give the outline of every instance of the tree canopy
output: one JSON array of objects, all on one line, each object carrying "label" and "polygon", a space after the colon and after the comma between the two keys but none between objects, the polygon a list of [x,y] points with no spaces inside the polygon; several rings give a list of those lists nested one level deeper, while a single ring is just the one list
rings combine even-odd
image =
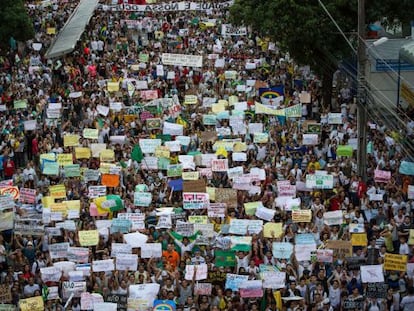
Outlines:
[{"label": "tree canopy", "polygon": [[[265,36],[278,43],[279,47],[290,54],[299,64],[310,65],[314,72],[322,76],[324,86],[332,84],[332,76],[340,61],[351,56],[353,52],[321,5],[317,0],[235,0],[234,4],[230,9],[231,22],[238,25],[243,24],[251,26],[260,36]],[[321,0],[341,29],[350,39],[357,47],[358,0]],[[367,22],[374,21],[387,15],[390,19],[398,18],[403,22],[409,21],[410,15],[414,8],[414,0],[378,0],[376,1],[366,1]],[[329,98],[331,94],[325,87],[325,99]],[[403,12],[399,10],[408,10]]]},{"label": "tree canopy", "polygon": [[0,18],[1,22],[0,33],[0,41],[2,46],[7,46],[11,37],[17,40],[22,41],[28,40],[34,36],[34,31],[32,22],[30,17],[29,17],[23,0],[0,0]]}]

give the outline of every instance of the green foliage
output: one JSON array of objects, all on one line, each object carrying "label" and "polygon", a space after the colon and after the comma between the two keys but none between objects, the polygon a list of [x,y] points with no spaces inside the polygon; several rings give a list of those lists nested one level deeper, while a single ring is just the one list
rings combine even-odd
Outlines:
[{"label": "green foliage", "polygon": [[[302,64],[309,64],[318,73],[322,74],[333,71],[337,66],[337,61],[351,54],[351,48],[342,37],[317,0],[264,0],[260,1],[250,0],[236,0],[234,5],[230,8],[232,23],[251,25],[259,35],[268,37],[272,40],[277,42],[280,47],[289,52],[296,61]],[[355,32],[357,28],[357,0],[324,0],[323,2],[327,8],[344,32]]]},{"label": "green foliage", "polygon": [[34,36],[34,31],[32,22],[28,14],[23,0],[0,0],[0,18],[1,22],[0,33],[0,39],[1,45],[5,46],[8,45],[10,37],[14,37],[16,40],[23,41],[30,39]]}]

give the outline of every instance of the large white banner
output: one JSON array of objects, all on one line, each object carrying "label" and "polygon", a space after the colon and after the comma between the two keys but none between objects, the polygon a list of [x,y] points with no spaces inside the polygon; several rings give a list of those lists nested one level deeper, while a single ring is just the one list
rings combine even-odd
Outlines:
[{"label": "large white banner", "polygon": [[201,55],[180,54],[164,53],[162,55],[162,63],[165,65],[183,66],[194,67],[202,67],[203,60]]},{"label": "large white banner", "polygon": [[108,6],[109,5],[99,5],[98,9],[102,10],[123,11],[121,10],[128,11],[151,12],[158,12],[181,11],[200,11],[217,10],[221,10],[229,7],[235,2],[232,0],[219,3],[213,3],[208,1],[200,2],[181,1],[179,2],[171,2],[152,4],[143,5],[131,4],[124,4]]},{"label": "large white banner", "polygon": [[239,27],[234,26],[230,24],[223,24],[222,27],[222,35],[225,36],[243,36],[247,35],[247,28],[243,26]]}]

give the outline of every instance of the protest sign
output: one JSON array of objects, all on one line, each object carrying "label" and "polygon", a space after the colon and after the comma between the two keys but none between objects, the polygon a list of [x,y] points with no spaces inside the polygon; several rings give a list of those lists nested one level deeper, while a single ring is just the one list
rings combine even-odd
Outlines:
[{"label": "protest sign", "polygon": [[195,276],[195,280],[198,280],[196,281],[207,279],[207,273],[208,269],[207,264],[200,264],[198,265],[186,265],[185,272],[185,279],[188,280],[193,280],[194,274]]},{"label": "protest sign", "polygon": [[181,54],[163,53],[161,57],[162,64],[165,65],[181,66],[194,67],[202,67],[202,63],[203,61],[202,56],[197,55]]},{"label": "protest sign", "polygon": [[61,270],[55,267],[43,267],[45,268],[40,268],[41,278],[43,282],[59,282],[59,281],[61,278],[62,274]]},{"label": "protest sign", "polygon": [[403,271],[407,271],[407,255],[401,255],[386,253],[385,256],[384,266],[384,270]]},{"label": "protest sign", "polygon": [[85,231],[79,231],[78,234],[79,238],[79,242],[81,246],[95,246],[98,244],[99,240],[99,235],[98,230],[87,230]]},{"label": "protest sign", "polygon": [[355,300],[350,298],[348,298],[344,299],[342,306],[342,309],[345,310],[363,310],[364,302],[365,301],[363,297],[361,295],[361,298]]},{"label": "protest sign", "polygon": [[261,272],[260,274],[261,278],[263,281],[263,288],[279,289],[285,287],[286,276],[286,272],[267,271],[265,272]]},{"label": "protest sign", "polygon": [[311,222],[312,218],[312,211],[310,210],[302,210],[294,209],[296,210],[292,210],[292,220],[294,223],[301,222]]},{"label": "protest sign", "polygon": [[327,226],[340,225],[343,223],[343,213],[341,210],[339,211],[324,212],[323,216],[324,218],[324,224],[329,225]]},{"label": "protest sign", "polygon": [[126,243],[132,246],[132,248],[142,247],[141,246],[147,241],[148,237],[145,235],[138,232],[133,233],[125,234],[124,235],[124,239]]},{"label": "protest sign", "polygon": [[[114,304],[116,304],[116,308],[115,309],[119,311],[126,311],[127,309],[127,295],[119,294],[110,294],[105,297],[105,301]],[[105,311],[101,309],[99,305],[98,306],[98,311]],[[112,304],[111,306],[113,308],[114,308]]]},{"label": "protest sign", "polygon": [[306,187],[308,188],[323,189],[332,189],[333,187],[333,176],[331,175],[311,174],[307,174],[306,177]]},{"label": "protest sign", "polygon": [[134,192],[134,205],[137,206],[148,206],[151,204],[152,200],[152,193],[150,192]]},{"label": "protest sign", "polygon": [[215,266],[220,267],[233,267],[236,265],[235,252],[230,250],[216,250],[215,253]]},{"label": "protest sign", "polygon": [[303,134],[303,142],[302,140],[303,145],[317,145],[318,143],[319,138],[318,134]]},{"label": "protest sign", "polygon": [[78,263],[87,263],[89,259],[89,250],[88,248],[76,247],[68,247],[67,251],[67,255],[66,258],[70,261],[72,261]]},{"label": "protest sign", "polygon": [[342,124],[343,122],[342,114],[340,113],[328,113],[328,124]]},{"label": "protest sign", "polygon": [[368,283],[367,285],[366,294],[367,298],[373,298],[384,299],[387,297],[389,285],[386,283]]},{"label": "protest sign", "polygon": [[73,293],[73,297],[79,298],[83,292],[86,292],[86,282],[80,281],[82,282],[66,281],[62,283],[62,287],[63,299],[68,299]]},{"label": "protest sign", "polygon": [[0,285],[0,303],[10,303],[12,302],[12,298],[11,289],[8,284],[4,284]]},{"label": "protest sign", "polygon": [[19,202],[23,203],[34,204],[36,200],[36,189],[22,188],[20,190]]},{"label": "protest sign", "polygon": [[233,189],[223,188],[215,188],[215,199],[216,203],[226,203],[228,208],[235,208],[237,205],[237,190]]},{"label": "protest sign", "polygon": [[53,259],[66,258],[68,253],[69,243],[65,242],[66,243],[61,243],[49,244],[48,249],[49,247],[49,252],[51,259]]},{"label": "protest sign", "polygon": [[316,252],[316,257],[318,262],[328,263],[332,263],[333,261],[333,250],[327,249],[318,249]]},{"label": "protest sign", "polygon": [[79,145],[79,141],[80,137],[79,135],[66,135],[63,137],[64,141],[64,146],[67,147],[75,147]]},{"label": "protest sign", "polygon": [[277,181],[277,184],[278,196],[295,197],[296,195],[296,186],[291,184],[290,181]]},{"label": "protest sign", "polygon": [[136,271],[138,267],[138,255],[134,254],[118,254],[116,257],[116,269],[120,271]]},{"label": "protest sign", "polygon": [[197,282],[194,287],[194,291],[195,295],[207,295],[207,296],[211,295],[212,289],[212,284],[210,283],[201,283]]},{"label": "protest sign", "polygon": [[95,272],[104,272],[111,271],[115,270],[114,260],[112,259],[107,259],[103,260],[96,260],[92,262],[92,271]]},{"label": "protest sign", "polygon": [[162,252],[161,243],[145,243],[141,245],[141,258],[161,258],[162,256]]},{"label": "protest sign", "polygon": [[37,297],[33,297],[24,299],[19,299],[19,306],[21,311],[43,311],[44,309],[44,302],[42,298],[42,296],[35,296]]},{"label": "protest sign", "polygon": [[183,195],[183,208],[186,209],[204,209],[208,207],[209,201],[209,195],[206,193],[190,193],[184,192]]},{"label": "protest sign", "polygon": [[281,236],[283,232],[283,224],[281,223],[274,223],[268,222],[270,223],[266,223],[263,228],[263,233],[264,237],[272,238],[273,236],[276,238]]},{"label": "protest sign", "polygon": [[374,181],[380,183],[387,183],[391,178],[391,173],[390,171],[386,171],[377,169],[375,170],[374,171]]},{"label": "protest sign", "polygon": [[263,296],[262,281],[260,280],[249,280],[240,284],[239,287],[240,296],[243,298],[254,298],[261,297]]},{"label": "protest sign", "polygon": [[351,240],[352,246],[367,246],[368,242],[367,238],[367,234],[365,233],[352,233],[351,236]]},{"label": "protest sign", "polygon": [[272,252],[274,257],[280,259],[289,259],[293,252],[293,244],[286,242],[273,242],[272,247]]},{"label": "protest sign", "polygon": [[222,24],[221,27],[221,34],[224,36],[243,36],[247,35],[247,28],[242,26],[234,26],[230,24]]},{"label": "protest sign", "polygon": [[226,276],[226,279],[225,288],[231,289],[233,291],[238,291],[240,285],[248,280],[248,276],[246,275],[241,275],[228,273]]},{"label": "protest sign", "polygon": [[383,272],[382,265],[368,265],[366,266],[362,266],[360,267],[361,275],[361,279],[363,283],[378,283],[376,282],[383,283],[384,281],[384,276]]}]

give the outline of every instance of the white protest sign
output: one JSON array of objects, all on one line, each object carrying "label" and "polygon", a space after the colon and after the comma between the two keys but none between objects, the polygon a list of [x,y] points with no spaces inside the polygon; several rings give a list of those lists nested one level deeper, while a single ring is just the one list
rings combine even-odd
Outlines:
[{"label": "white protest sign", "polygon": [[167,53],[163,53],[161,57],[162,63],[164,65],[182,66],[193,67],[202,67],[203,60],[201,55],[178,54]]},{"label": "white protest sign", "polygon": [[128,244],[122,243],[112,243],[111,246],[111,257],[115,257],[119,255],[120,254],[132,254],[132,246]]},{"label": "white protest sign", "polygon": [[384,281],[384,275],[382,265],[369,265],[365,266],[361,266],[360,268],[361,272],[361,279],[363,283],[378,283],[376,282],[383,283]]},{"label": "white protest sign", "polygon": [[266,271],[260,273],[261,277],[263,281],[263,288],[279,289],[285,287],[286,277],[286,272]]},{"label": "white protest sign", "polygon": [[141,258],[161,258],[162,256],[162,250],[161,243],[146,243],[141,245]]},{"label": "white protest sign", "polygon": [[108,259],[104,260],[96,260],[92,262],[92,268],[93,272],[104,272],[111,271],[115,270],[114,260],[112,259]]},{"label": "white protest sign", "polygon": [[318,134],[303,134],[303,145],[317,145],[318,143]]},{"label": "white protest sign", "polygon": [[325,212],[323,216],[324,218],[324,224],[329,225],[327,226],[337,225],[341,225],[343,222],[343,211],[341,210],[337,211],[335,211]]},{"label": "white protest sign", "polygon": [[183,135],[183,125],[174,123],[166,122],[164,122],[163,127],[163,134],[169,134],[173,136]]},{"label": "white protest sign", "polygon": [[134,254],[118,254],[116,257],[116,269],[122,271],[136,271],[138,266],[138,255]]},{"label": "white protest sign", "polygon": [[207,276],[208,268],[207,264],[201,264],[199,265],[186,265],[185,275],[185,279],[188,280],[193,280],[194,274],[195,272],[195,280],[198,280],[196,281],[207,279]]},{"label": "white protest sign", "polygon": [[140,247],[144,244],[145,244],[148,238],[147,236],[138,232],[136,232],[134,233],[124,234],[124,239],[126,242],[126,243],[130,245],[134,248]]}]

